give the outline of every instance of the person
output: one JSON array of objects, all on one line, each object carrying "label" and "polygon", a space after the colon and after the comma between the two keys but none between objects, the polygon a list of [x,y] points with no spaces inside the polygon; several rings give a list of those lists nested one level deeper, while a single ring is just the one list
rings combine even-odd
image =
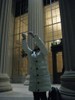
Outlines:
[{"label": "person", "polygon": [[23,37],[22,45],[23,49],[27,54],[29,63],[29,72],[30,76],[29,83],[29,90],[33,92],[33,94],[34,100],[47,100],[47,96],[46,92],[51,90],[51,83],[50,76],[48,70],[48,63],[46,57],[48,53],[46,48],[45,47],[44,43],[43,42],[38,35],[35,35],[31,32],[29,32],[28,35],[30,35],[33,39],[35,48],[34,46],[34,49],[31,49],[26,42],[26,35],[24,34],[22,35]]}]

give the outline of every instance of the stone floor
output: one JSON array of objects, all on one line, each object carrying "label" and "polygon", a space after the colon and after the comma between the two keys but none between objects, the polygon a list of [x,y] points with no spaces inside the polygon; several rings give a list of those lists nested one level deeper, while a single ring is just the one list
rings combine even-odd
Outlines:
[{"label": "stone floor", "polygon": [[[12,84],[12,86],[13,90],[8,92],[4,92],[0,93],[0,100],[33,100],[33,97],[32,92],[28,91],[28,86],[23,84]],[[51,85],[58,88],[60,88],[60,85],[58,84],[54,84],[56,85]]]}]

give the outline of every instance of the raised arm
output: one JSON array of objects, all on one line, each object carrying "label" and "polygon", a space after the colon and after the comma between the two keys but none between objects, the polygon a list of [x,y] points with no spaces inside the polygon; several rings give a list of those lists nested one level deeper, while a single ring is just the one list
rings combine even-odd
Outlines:
[{"label": "raised arm", "polygon": [[25,52],[25,53],[30,54],[28,53],[32,51],[28,46],[26,40],[26,34],[24,33],[22,33],[22,38],[23,36],[22,43],[22,47]]}]

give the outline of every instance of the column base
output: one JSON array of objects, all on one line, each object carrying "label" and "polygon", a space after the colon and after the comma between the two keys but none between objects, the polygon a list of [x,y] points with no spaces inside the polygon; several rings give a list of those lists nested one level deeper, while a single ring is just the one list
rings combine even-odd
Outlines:
[{"label": "column base", "polygon": [[24,84],[25,85],[29,85],[29,81],[30,75],[28,74],[25,79]]},{"label": "column base", "polygon": [[75,100],[75,97],[64,95],[60,95],[62,96],[62,100]]},{"label": "column base", "polygon": [[61,84],[60,91],[62,98],[62,100],[75,100],[75,72],[73,71],[65,71],[61,78]]},{"label": "column base", "polygon": [[11,83],[10,85],[10,80],[7,74],[1,74],[0,72],[0,92],[3,92],[12,90]]},{"label": "column base", "polygon": [[[63,88],[60,88],[60,92],[61,94],[62,100],[75,100],[75,91],[69,90],[65,88],[61,87]],[[62,92],[62,90],[63,90],[63,91]],[[66,92],[66,90],[67,90],[67,91]]]}]

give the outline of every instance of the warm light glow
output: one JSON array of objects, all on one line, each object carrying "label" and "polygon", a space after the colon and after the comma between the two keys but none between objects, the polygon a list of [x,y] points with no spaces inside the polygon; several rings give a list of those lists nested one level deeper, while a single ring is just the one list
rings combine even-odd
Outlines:
[{"label": "warm light glow", "polygon": [[60,44],[61,40],[56,40],[57,44]]}]

